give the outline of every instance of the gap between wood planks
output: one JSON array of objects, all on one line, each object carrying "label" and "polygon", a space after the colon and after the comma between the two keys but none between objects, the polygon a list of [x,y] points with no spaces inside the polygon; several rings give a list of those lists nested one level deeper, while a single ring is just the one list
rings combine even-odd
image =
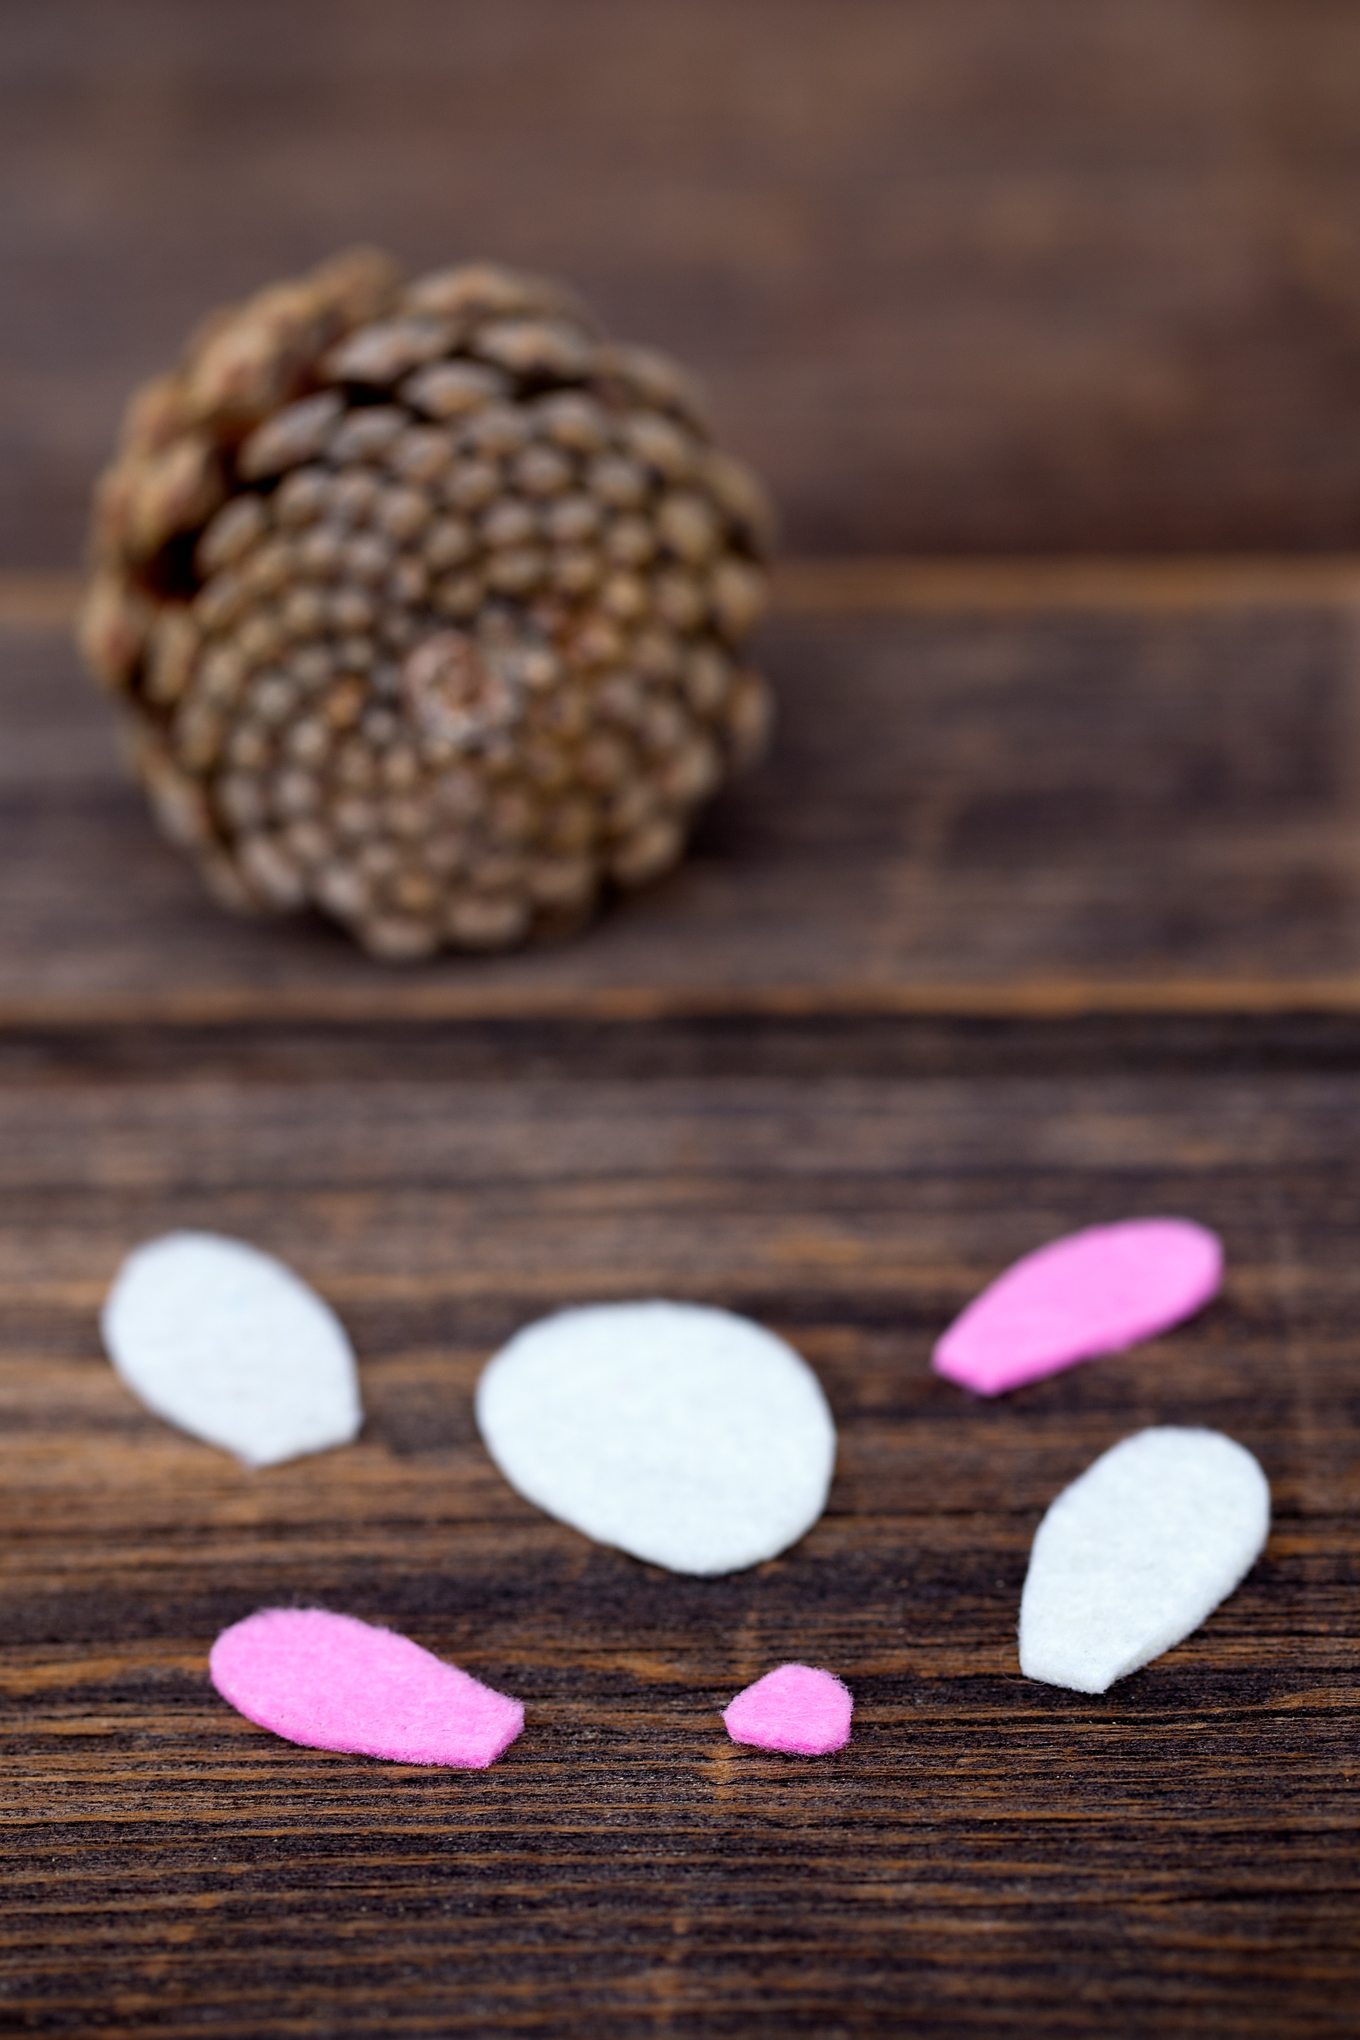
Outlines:
[{"label": "gap between wood planks", "polygon": [[216,987],[67,1001],[39,996],[18,1005],[0,1002],[0,1032],[49,1032],[59,1035],[153,1024],[172,1029],[262,1023],[289,1025],[325,1023],[341,1027],[445,1022],[572,1021],[626,1026],[725,1020],[804,1021],[978,1021],[1063,1022],[1100,1019],[1360,1019],[1360,973],[1331,979],[1134,981],[1126,983],[1059,977],[991,982],[776,984],[697,993],[645,986],[533,985],[512,980],[486,984],[448,975],[433,983],[389,972],[369,987],[336,983]]},{"label": "gap between wood planks", "polygon": [[[1030,612],[1057,610],[1218,610],[1263,607],[1360,606],[1360,553],[1308,555],[980,556],[975,558],[912,556],[789,557],[776,565],[774,577],[774,605],[791,614]],[[76,572],[0,572],[0,626],[59,630],[72,625],[82,581]]]}]

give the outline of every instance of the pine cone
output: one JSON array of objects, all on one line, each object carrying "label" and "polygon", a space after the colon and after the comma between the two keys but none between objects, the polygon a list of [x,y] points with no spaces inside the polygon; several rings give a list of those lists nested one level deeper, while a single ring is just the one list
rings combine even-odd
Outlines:
[{"label": "pine cone", "polygon": [[382,958],[512,945],[549,926],[583,918],[610,881],[630,887],[658,875],[680,856],[695,809],[761,744],[768,719],[768,690],[740,655],[763,606],[770,515],[748,472],[713,446],[690,383],[663,357],[607,342],[564,290],[492,267],[463,266],[403,284],[385,258],[359,251],[209,320],[175,372],[146,386],[129,405],[120,452],[98,488],[82,643],[92,666],[129,712],[137,765],[165,831],[193,851],[216,895],[241,909],[322,908]]}]

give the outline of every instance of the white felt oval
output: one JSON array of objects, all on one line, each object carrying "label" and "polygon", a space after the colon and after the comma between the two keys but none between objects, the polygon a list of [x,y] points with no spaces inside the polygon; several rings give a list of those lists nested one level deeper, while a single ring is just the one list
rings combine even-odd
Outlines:
[{"label": "white felt oval", "polygon": [[790,1346],[750,1320],[719,1309],[659,1301],[573,1309],[537,1322],[519,1333],[485,1368],[477,1388],[476,1417],[491,1456],[512,1486],[544,1510],[595,1539],[677,1572],[698,1575],[724,1574],[767,1560],[800,1538],[823,1512],[834,1464],[836,1429],[813,1371]]},{"label": "white felt oval", "polygon": [[1099,1693],[1189,1636],[1242,1580],[1266,1544],[1271,1499],[1266,1478],[1251,1452],[1219,1432],[1161,1426],[1136,1433],[1105,1453],[1053,1502],[1036,1533],[1019,1616],[1020,1669],[1031,1678],[1087,1693]]},{"label": "white felt oval", "polygon": [[179,1232],[135,1249],[118,1272],[101,1314],[104,1343],[118,1374],[150,1410],[192,1435],[229,1450],[249,1466],[265,1466],[348,1442],[360,1429],[362,1414],[354,1355],[343,1328],[329,1307],[283,1263],[243,1242],[207,1233]]}]

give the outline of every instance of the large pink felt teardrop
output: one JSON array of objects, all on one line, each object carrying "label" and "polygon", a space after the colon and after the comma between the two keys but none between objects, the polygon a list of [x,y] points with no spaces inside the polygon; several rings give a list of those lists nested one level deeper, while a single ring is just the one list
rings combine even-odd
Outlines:
[{"label": "large pink felt teardrop", "polygon": [[739,1693],[724,1711],[723,1720],[730,1737],[736,1742],[786,1753],[820,1755],[840,1749],[849,1741],[853,1703],[849,1689],[829,1671],[789,1662],[772,1670]]},{"label": "large pink felt teardrop", "polygon": [[1163,1332],[1201,1308],[1219,1290],[1224,1254],[1219,1239],[1204,1227],[1182,1219],[1145,1219],[1084,1230],[1052,1242],[1014,1263],[964,1310],[935,1347],[934,1370],[980,1395],[991,1396],[1059,1371],[1081,1360],[1120,1351]]},{"label": "large pink felt teardrop", "polygon": [[251,1721],[301,1745],[412,1763],[482,1769],[496,1760],[520,1733],[525,1715],[521,1703],[499,1693],[396,1632],[320,1609],[265,1609],[235,1624],[219,1635],[210,1655],[210,1677],[220,1695]]}]

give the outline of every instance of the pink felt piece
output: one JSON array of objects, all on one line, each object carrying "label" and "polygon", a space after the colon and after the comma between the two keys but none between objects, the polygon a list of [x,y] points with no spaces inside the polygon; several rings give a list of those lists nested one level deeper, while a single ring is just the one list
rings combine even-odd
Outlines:
[{"label": "pink felt piece", "polygon": [[850,1739],[853,1700],[848,1688],[828,1671],[790,1662],[776,1668],[740,1692],[723,1712],[724,1725],[733,1741],[785,1753],[821,1755],[843,1748]]},{"label": "pink felt piece", "polygon": [[210,1677],[219,1694],[248,1719],[292,1742],[309,1747],[375,1756],[402,1762],[463,1768],[483,1768],[495,1761],[522,1731],[524,1708],[398,1633],[322,1609],[265,1609],[225,1630],[217,1639],[210,1656]]},{"label": "pink felt piece", "polygon": [[1156,1336],[1197,1311],[1216,1294],[1222,1280],[1223,1250],[1217,1236],[1195,1223],[1178,1219],[1147,1219],[1088,1229],[1054,1241],[1015,1263],[968,1306],[937,1344],[933,1359],[934,1370],[980,1395],[992,1396],[1059,1371],[1082,1360],[1127,1349],[1138,1341]]}]

